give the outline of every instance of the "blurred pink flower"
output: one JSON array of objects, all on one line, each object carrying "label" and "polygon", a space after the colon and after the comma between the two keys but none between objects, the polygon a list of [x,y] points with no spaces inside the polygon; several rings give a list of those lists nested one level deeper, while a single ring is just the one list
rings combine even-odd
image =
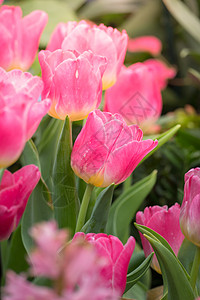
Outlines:
[{"label": "blurred pink flower", "polygon": [[29,73],[24,73],[20,70],[14,70],[7,72],[0,68],[0,168],[4,168],[15,162],[19,157],[22,152],[27,140],[30,139],[36,130],[43,116],[48,112],[50,105],[50,100],[46,99],[42,102],[37,102],[43,88],[42,80],[38,76],[33,76]]},{"label": "blurred pink flower", "polygon": [[[159,207],[161,206],[146,207],[143,214],[140,210],[136,215],[136,222],[149,228],[153,230],[162,236],[169,244],[173,250],[176,256],[184,239],[184,236],[181,231],[179,223],[180,207],[178,203],[176,204],[169,208],[169,210],[167,206]],[[146,257],[154,251],[150,244],[144,236],[140,233],[143,249]],[[152,268],[159,273],[161,273],[160,267],[157,260],[156,256],[154,255],[152,263]]]},{"label": "blurred pink flower", "polygon": [[0,4],[2,4],[4,1],[5,0],[0,0]]},{"label": "blurred pink flower", "polygon": [[131,39],[129,39],[128,44],[128,51],[133,52],[148,52],[155,56],[161,53],[162,47],[162,45],[161,40],[154,36],[141,36]]},{"label": "blurred pink flower", "polygon": [[168,79],[171,79],[175,77],[176,75],[176,69],[173,67],[168,67],[163,61],[156,59],[149,59],[145,61],[144,60],[144,64],[152,70],[153,70],[156,81],[157,81],[159,86],[161,90],[165,89],[168,83]]},{"label": "blurred pink flower", "polygon": [[124,247],[122,243],[117,237],[100,233],[98,234],[91,233],[85,234],[81,232],[75,233],[74,239],[82,237],[87,241],[94,245],[99,255],[106,258],[109,263],[102,270],[102,275],[105,279],[110,287],[114,290],[119,291],[120,295],[123,295],[126,285],[126,279],[129,262],[133,252],[135,245],[135,239],[131,236]]},{"label": "blurred pink flower", "polygon": [[6,170],[4,172],[0,185],[0,240],[8,239],[10,235],[17,227],[25,209],[28,199],[33,190],[37,184],[40,178],[40,173],[38,167],[31,165],[27,165],[19,170],[13,174]]},{"label": "blurred pink flower", "polygon": [[57,50],[53,52],[47,50],[39,52],[39,59],[42,71],[42,77],[44,84],[44,89],[42,94],[42,98],[50,98],[52,103],[49,113],[52,117],[64,120],[68,114],[71,121],[80,120],[86,118],[89,113],[100,105],[102,92],[102,76],[106,66],[106,59],[102,57],[95,55],[90,51],[87,51],[79,55],[76,51],[67,51]]},{"label": "blurred pink flower", "polygon": [[105,187],[113,183],[118,184],[124,181],[133,171],[144,156],[157,146],[157,141],[150,140],[150,139],[142,141],[143,134],[141,129],[136,125],[127,126],[121,115],[117,114],[113,115],[111,113],[103,112],[97,110],[89,114],[85,125],[78,136],[74,144],[71,157],[71,165],[76,175],[80,177],[85,181],[96,186]]},{"label": "blurred pink flower", "polygon": [[137,63],[128,67],[128,68],[124,66],[121,71],[117,80],[116,84],[105,92],[105,105],[104,110],[113,113],[120,113],[128,124],[136,124],[142,128],[142,130],[149,130],[149,127],[154,124],[156,120],[160,117],[162,109],[162,98],[160,89],[156,81],[153,71],[144,64],[142,63]]},{"label": "blurred pink flower", "polygon": [[46,13],[42,11],[37,10],[32,12],[28,15],[22,18],[22,12],[20,6],[7,6],[5,5],[0,8],[0,53],[1,51],[0,60],[0,66],[8,71],[12,69],[20,69],[24,71],[28,70],[32,64],[35,58],[38,48],[39,44],[39,40],[43,30],[47,22],[48,17]]},{"label": "blurred pink flower", "polygon": [[107,27],[101,23],[99,26],[90,24],[84,21],[78,23],[74,22],[62,23],[58,24],[54,31],[52,35],[49,43],[47,47],[48,50],[53,51],[60,48],[64,50],[75,50],[81,53],[90,49],[94,54],[106,57],[107,61],[107,66],[104,74],[102,79],[103,81],[103,89],[107,89],[115,83],[118,74],[120,70],[124,60],[127,48],[128,37],[124,29],[121,34],[117,29],[113,29],[112,27]]},{"label": "blurred pink flower", "polygon": [[181,229],[185,237],[193,243],[199,247],[200,247],[200,168],[196,168],[188,171],[185,175],[184,197],[183,200],[180,212],[180,223]]},{"label": "blurred pink flower", "polygon": [[[32,265],[31,274],[47,278],[51,278],[52,282],[51,288],[39,287],[32,284],[25,279],[25,277],[16,275],[13,273],[8,273],[7,282],[5,287],[3,300],[28,300],[30,298],[34,300],[41,300],[46,299],[51,300],[84,300],[88,299],[99,300],[119,300],[119,296],[118,292],[110,288],[106,280],[102,275],[102,271],[110,262],[100,256],[94,246],[80,238],[76,238],[76,240],[70,243],[65,239],[68,237],[68,233],[64,230],[58,230],[58,229],[54,221],[46,223],[42,223],[34,227],[31,232],[33,238],[36,243],[36,247],[30,256],[30,260]],[[128,254],[131,251],[127,249]]]}]

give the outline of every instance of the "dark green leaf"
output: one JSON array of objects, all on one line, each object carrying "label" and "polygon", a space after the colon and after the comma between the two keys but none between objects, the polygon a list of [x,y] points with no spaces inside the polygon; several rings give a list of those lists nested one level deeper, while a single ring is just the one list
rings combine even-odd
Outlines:
[{"label": "dark green leaf", "polygon": [[112,201],[113,193],[114,189],[114,185],[110,185],[110,186],[104,189],[99,195],[97,199],[90,218],[81,230],[87,233],[91,232],[94,233],[105,232],[105,228],[107,223],[109,213]]}]

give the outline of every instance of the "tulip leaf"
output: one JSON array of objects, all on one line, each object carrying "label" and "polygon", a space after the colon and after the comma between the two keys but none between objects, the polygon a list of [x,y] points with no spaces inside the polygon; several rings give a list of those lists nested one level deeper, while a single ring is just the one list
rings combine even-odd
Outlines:
[{"label": "tulip leaf", "polygon": [[35,145],[31,139],[26,143],[26,144],[22,154],[20,158],[22,165],[26,165],[33,164],[37,166],[41,173],[41,167],[39,157],[36,146]]},{"label": "tulip leaf", "polygon": [[129,236],[129,226],[135,214],[143,201],[153,187],[156,181],[157,176],[157,172],[155,169],[151,174],[138,182],[132,186],[124,192],[116,199],[111,207],[108,220],[106,231],[108,234],[112,234],[116,236],[121,239],[124,244]]},{"label": "tulip leaf", "polygon": [[149,268],[153,257],[154,253],[151,253],[137,268],[127,275],[127,280],[125,292],[126,292],[142,277],[146,272]]},{"label": "tulip leaf", "polygon": [[0,171],[0,183],[2,178],[3,177],[4,169],[5,168],[1,168]]},{"label": "tulip leaf", "polygon": [[76,188],[75,175],[71,167],[71,150],[72,146],[71,135],[71,121],[67,117],[64,123],[62,131],[58,142],[58,146],[54,165],[53,170],[53,194],[52,196],[53,200],[54,212],[56,221],[58,222],[59,228],[69,228],[71,231],[72,236],[75,230],[77,217],[79,208],[78,196]]},{"label": "tulip leaf", "polygon": [[109,212],[111,206],[114,188],[114,184],[113,184],[103,190],[98,196],[95,204],[90,218],[87,222],[82,229],[83,232],[88,233],[90,232],[95,233],[104,233],[105,231],[106,226],[108,218]]},{"label": "tulip leaf", "polygon": [[167,299],[170,300],[194,300],[195,297],[191,286],[188,278],[186,274],[181,266],[181,264],[174,254],[173,255],[169,249],[164,246],[161,242],[156,239],[151,237],[151,236],[145,234],[144,236],[146,237],[151,244],[154,250],[159,263],[162,273],[166,278],[168,293]]},{"label": "tulip leaf", "polygon": [[[26,260],[27,253],[25,249],[22,241],[21,232],[21,226],[18,226],[18,227],[12,235],[9,247],[8,256],[7,269],[10,269],[18,273],[23,272],[27,270],[29,266]],[[16,253],[17,255],[17,260],[16,257]]]},{"label": "tulip leaf", "polygon": [[146,155],[138,165],[139,165],[145,160],[149,157],[162,146],[175,135],[178,130],[180,129],[181,125],[178,124],[167,131],[163,133],[156,138],[158,140],[158,144],[151,152]]},{"label": "tulip leaf", "polygon": [[29,232],[31,227],[35,224],[39,222],[46,221],[53,219],[53,211],[49,199],[51,199],[50,193],[48,189],[42,180],[41,181],[41,178],[36,187],[33,191],[28,201],[24,214],[22,218],[21,231],[22,229],[22,240],[25,248],[28,253],[29,253],[32,248],[34,244],[32,239],[30,236]]},{"label": "tulip leaf", "polygon": [[193,38],[197,40],[196,41],[200,42],[200,34],[199,36],[200,28],[200,23],[199,19],[195,16],[185,4],[179,0],[163,0],[163,1],[167,8],[173,16]]}]

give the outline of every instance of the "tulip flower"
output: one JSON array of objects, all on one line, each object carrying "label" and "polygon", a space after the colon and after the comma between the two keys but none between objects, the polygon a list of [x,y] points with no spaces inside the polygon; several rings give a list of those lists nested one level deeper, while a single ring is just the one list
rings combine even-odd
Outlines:
[{"label": "tulip flower", "polygon": [[42,99],[49,97],[51,100],[51,106],[49,111],[49,115],[55,118],[64,120],[68,115],[71,121],[81,120],[87,117],[89,113],[100,105],[102,92],[102,84],[101,79],[106,66],[106,59],[100,56],[94,55],[91,51],[87,51],[80,55],[75,51],[67,51],[57,50],[53,52],[47,50],[39,52],[39,60],[42,71],[42,77],[44,84],[44,89],[42,95]]},{"label": "tulip flower", "polygon": [[90,49],[94,54],[106,57],[107,59],[107,66],[105,72],[103,76],[103,89],[107,89],[115,83],[120,70],[124,60],[127,48],[128,37],[124,29],[121,34],[117,29],[113,29],[112,27],[107,27],[102,24],[98,26],[90,24],[84,21],[78,23],[74,22],[69,22],[66,24],[60,23],[56,28],[53,33],[51,37],[50,42],[47,47],[48,50],[53,51],[60,48],[64,50],[75,50],[81,53]]},{"label": "tulip flower", "polygon": [[8,71],[12,69],[20,69],[24,71],[28,70],[32,64],[35,58],[38,48],[39,44],[39,40],[43,30],[47,22],[48,17],[46,13],[42,11],[37,10],[32,12],[28,15],[22,18],[22,12],[20,6],[5,6],[0,7],[0,54],[0,67],[1,67]]},{"label": "tulip flower", "polygon": [[43,88],[42,80],[38,76],[33,76],[29,73],[24,73],[20,70],[13,70],[8,73],[1,68],[0,69],[0,168],[4,168],[12,164],[18,159],[22,152],[26,142],[35,132],[43,116],[48,112],[50,105],[50,100],[47,99],[42,102],[37,102]]},{"label": "tulip flower", "polygon": [[157,146],[157,141],[150,140],[150,139],[142,141],[143,134],[141,129],[136,125],[128,126],[119,114],[112,115],[111,113],[103,112],[97,110],[89,114],[89,115],[85,125],[78,136],[74,144],[71,157],[71,165],[76,175],[80,177],[86,182],[99,187],[105,187],[113,183],[118,184],[124,181],[132,172],[145,155]]},{"label": "tulip flower", "polygon": [[176,69],[173,67],[169,67],[162,61],[155,59],[149,59],[144,62],[145,65],[151,69],[154,73],[155,78],[158,83],[159,86],[161,90],[165,89],[168,83],[168,79],[171,79],[175,77],[176,75]]},{"label": "tulip flower", "polygon": [[0,240],[8,239],[10,235],[17,227],[25,209],[28,199],[33,190],[37,184],[40,178],[40,173],[38,168],[34,165],[27,165],[16,172],[12,174],[7,170],[5,170],[0,184]]},{"label": "tulip flower", "polygon": [[154,124],[161,114],[162,108],[162,101],[161,92],[155,79],[153,71],[151,70],[142,63],[136,63],[127,68],[125,66],[122,68],[117,81],[116,84],[105,92],[105,105],[104,110],[113,113],[120,113],[128,124],[136,124],[141,127],[144,131],[149,128],[150,125]]},{"label": "tulip flower", "polygon": [[[184,236],[181,231],[179,223],[180,207],[178,203],[176,204],[169,208],[169,210],[167,206],[159,207],[161,206],[146,207],[143,214],[140,210],[136,215],[136,222],[149,228],[153,230],[162,236],[170,245],[176,255],[177,255],[181,245],[184,239]],[[140,233],[143,249],[146,257],[154,251],[150,244],[144,236]],[[161,273],[160,267],[157,260],[155,254],[152,263],[152,268],[159,273]]]},{"label": "tulip flower", "polygon": [[185,174],[184,196],[180,212],[180,223],[181,229],[185,237],[193,243],[199,247],[200,247],[200,168],[194,168],[196,169],[192,169]]},{"label": "tulip flower", "polygon": [[135,245],[135,239],[132,237],[129,238],[125,246],[123,246],[122,242],[116,237],[111,235],[107,235],[102,233],[97,234],[91,233],[86,234],[86,236],[83,232],[79,232],[74,235],[74,240],[81,237],[95,246],[99,255],[105,258],[111,263],[105,266],[102,273],[108,284],[111,287],[115,290],[119,291],[120,295],[123,295],[126,285],[126,278],[129,262],[133,252]]},{"label": "tulip flower", "polygon": [[162,45],[161,40],[154,36],[140,36],[142,37],[132,38],[134,39],[129,39],[128,44],[128,51],[133,52],[148,52],[154,56],[155,56],[161,53],[162,47]]}]

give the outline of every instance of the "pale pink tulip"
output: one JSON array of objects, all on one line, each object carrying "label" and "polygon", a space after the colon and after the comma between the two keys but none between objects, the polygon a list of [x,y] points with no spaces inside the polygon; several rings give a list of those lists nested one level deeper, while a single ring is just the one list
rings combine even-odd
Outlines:
[{"label": "pale pink tulip", "polygon": [[128,44],[128,51],[133,52],[148,52],[151,54],[156,56],[156,55],[160,54],[162,49],[162,45],[161,40],[154,36],[140,36],[142,37],[132,38],[134,39],[129,39]]},{"label": "pale pink tulip", "polygon": [[123,66],[120,73],[116,84],[105,92],[105,105],[104,110],[113,113],[120,113],[128,124],[136,124],[141,127],[144,131],[148,129],[160,117],[162,109],[162,101],[161,92],[159,87],[154,76],[154,72],[142,63],[137,63],[127,67]]},{"label": "pale pink tulip", "polygon": [[47,22],[48,17],[46,13],[42,11],[37,10],[32,12],[28,15],[22,18],[22,12],[20,6],[7,6],[5,5],[0,8],[0,54],[0,66],[7,70],[16,69],[20,69],[24,71],[28,70],[32,64],[35,58],[38,48],[39,44],[39,40],[43,30]]},{"label": "pale pink tulip", "polygon": [[125,289],[126,283],[126,279],[129,262],[133,252],[135,245],[135,239],[132,237],[129,238],[126,244],[124,247],[122,243],[117,237],[110,235],[103,234],[101,233],[97,234],[91,233],[85,234],[81,232],[75,233],[74,239],[82,237],[87,241],[94,245],[99,255],[106,258],[111,264],[106,265],[102,271],[102,274],[106,280],[109,286],[114,290],[118,290],[122,296]]},{"label": "pale pink tulip", "polygon": [[71,165],[76,175],[80,177],[88,183],[101,187],[105,187],[113,183],[118,184],[124,181],[133,171],[144,156],[157,146],[157,142],[150,139],[146,140],[142,140],[143,134],[141,129],[136,125],[128,126],[119,114],[112,115],[111,113],[104,113],[99,110],[97,110],[89,114],[89,115],[85,125],[76,139],[72,152],[71,159]]},{"label": "pale pink tulip", "polygon": [[168,83],[168,79],[171,79],[175,77],[176,75],[176,70],[174,67],[170,67],[162,61],[157,59],[149,59],[143,62],[148,67],[154,72],[154,76],[161,90],[165,89]]},{"label": "pale pink tulip", "polygon": [[81,120],[87,117],[89,113],[100,105],[102,92],[102,76],[106,66],[106,59],[100,56],[94,55],[91,51],[87,51],[80,55],[75,51],[67,51],[57,50],[53,52],[47,50],[39,52],[39,59],[42,71],[42,77],[44,84],[44,89],[42,95],[42,99],[49,97],[51,100],[51,107],[49,111],[49,115],[55,118],[64,120],[68,115],[71,121]]},{"label": "pale pink tulip", "polygon": [[48,111],[50,107],[50,100],[47,99],[42,102],[38,102],[38,100],[43,88],[42,80],[38,76],[33,76],[29,73],[24,73],[20,70],[14,70],[7,72],[0,68],[0,168],[4,168],[15,162],[19,157],[22,152],[26,142],[35,132],[42,118]]},{"label": "pale pink tulip", "polygon": [[[164,238],[165,238],[170,245],[176,255],[177,255],[181,245],[184,239],[184,236],[181,231],[179,223],[180,207],[178,203],[176,204],[169,208],[169,210],[167,206],[159,207],[161,206],[146,207],[143,214],[140,210],[136,215],[136,222],[149,228],[153,230],[159,234]],[[146,257],[154,251],[150,244],[144,236],[140,233],[143,249]],[[159,273],[161,273],[160,267],[157,260],[156,256],[154,255],[152,263],[152,268],[156,270]]]},{"label": "pale pink tulip", "polygon": [[199,247],[200,247],[200,168],[194,168],[196,169],[192,169],[185,174],[184,196],[180,212],[180,223],[181,229],[185,237],[193,243]]},{"label": "pale pink tulip", "polygon": [[4,172],[0,185],[0,240],[3,240],[9,238],[10,234],[15,230],[21,218],[26,206],[29,197],[33,190],[37,184],[40,178],[40,173],[38,167],[31,165],[27,165],[19,170],[13,174],[6,170]]},{"label": "pale pink tulip", "polygon": [[105,72],[103,76],[103,89],[107,89],[115,83],[119,72],[123,63],[127,49],[128,37],[124,29],[121,34],[117,29],[113,29],[112,27],[107,27],[102,24],[98,26],[90,24],[84,21],[78,23],[74,22],[69,22],[66,24],[60,23],[56,28],[53,33],[49,43],[47,47],[48,50],[53,51],[56,49],[62,48],[64,50],[75,50],[81,53],[90,49],[94,54],[106,57],[107,59],[107,66]]}]

